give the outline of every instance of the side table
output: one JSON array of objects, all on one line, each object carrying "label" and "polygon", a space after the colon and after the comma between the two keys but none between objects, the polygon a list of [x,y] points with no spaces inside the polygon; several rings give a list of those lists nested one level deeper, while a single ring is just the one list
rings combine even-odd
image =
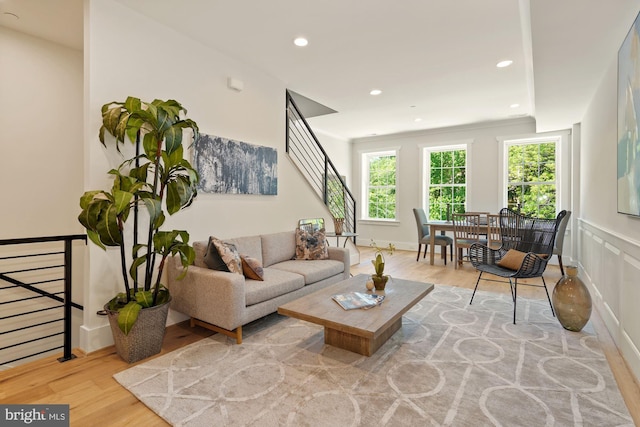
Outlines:
[{"label": "side table", "polygon": [[358,235],[357,233],[347,232],[342,232],[344,233],[338,235],[334,232],[327,232],[325,237],[335,237],[336,239],[336,246],[339,246],[339,241],[341,237],[345,238],[344,244],[343,242],[343,247],[346,247],[346,242],[351,238],[354,244],[355,244],[355,239]]}]

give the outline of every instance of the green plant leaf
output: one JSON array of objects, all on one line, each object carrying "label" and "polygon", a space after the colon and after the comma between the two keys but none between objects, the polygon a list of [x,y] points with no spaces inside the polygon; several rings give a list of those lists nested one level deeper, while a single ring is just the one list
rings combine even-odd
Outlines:
[{"label": "green plant leaf", "polygon": [[184,123],[179,123],[172,126],[167,129],[164,134],[165,138],[165,149],[169,155],[171,154],[181,146],[182,142]]},{"label": "green plant leaf", "polygon": [[100,219],[96,227],[96,231],[100,236],[100,240],[107,246],[119,246],[122,242],[122,237],[120,233],[117,216],[117,210],[113,204],[109,204],[107,208],[103,210],[99,219]]},{"label": "green plant leaf", "polygon": [[151,291],[140,291],[135,294],[135,298],[138,304],[139,304],[144,308],[148,308],[153,306],[153,292]]},{"label": "green plant leaf", "polygon": [[138,315],[142,307],[139,303],[132,301],[119,310],[118,319],[118,325],[121,331],[126,335],[130,332],[138,317]]},{"label": "green plant leaf", "polygon": [[129,113],[142,109],[142,104],[140,99],[135,97],[129,96],[126,100],[124,104],[124,106]]}]

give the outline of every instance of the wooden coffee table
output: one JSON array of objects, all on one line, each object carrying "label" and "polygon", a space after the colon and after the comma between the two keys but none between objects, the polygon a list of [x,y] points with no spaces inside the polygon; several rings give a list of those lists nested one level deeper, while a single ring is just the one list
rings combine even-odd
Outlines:
[{"label": "wooden coffee table", "polygon": [[367,310],[361,309],[345,310],[332,299],[332,295],[356,291],[367,293],[365,285],[368,275],[361,274],[278,307],[278,313],[290,317],[299,319],[324,326],[324,343],[370,357],[402,326],[402,315],[434,289],[434,284],[391,278],[387,284],[385,291],[373,291],[368,293],[385,294],[385,301],[380,305]]}]

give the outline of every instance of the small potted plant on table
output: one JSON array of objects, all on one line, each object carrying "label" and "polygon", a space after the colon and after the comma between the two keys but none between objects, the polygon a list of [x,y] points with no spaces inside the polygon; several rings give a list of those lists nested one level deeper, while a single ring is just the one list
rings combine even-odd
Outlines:
[{"label": "small potted plant on table", "polygon": [[[384,290],[388,281],[391,276],[384,275],[385,261],[382,248],[378,247],[376,243],[372,239],[370,246],[376,249],[373,261],[371,261],[374,266],[375,272],[376,273],[372,275],[372,279],[376,290]],[[391,256],[396,247],[391,242],[386,249]]]}]

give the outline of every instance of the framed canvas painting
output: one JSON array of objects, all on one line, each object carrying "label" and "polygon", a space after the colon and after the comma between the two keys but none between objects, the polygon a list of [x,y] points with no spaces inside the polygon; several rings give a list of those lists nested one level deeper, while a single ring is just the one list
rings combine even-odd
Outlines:
[{"label": "framed canvas painting", "polygon": [[617,122],[617,209],[619,213],[640,216],[640,137],[639,133],[640,113],[640,14],[636,18],[623,43],[618,52],[618,91],[617,95],[618,103],[617,109],[618,115]]}]

